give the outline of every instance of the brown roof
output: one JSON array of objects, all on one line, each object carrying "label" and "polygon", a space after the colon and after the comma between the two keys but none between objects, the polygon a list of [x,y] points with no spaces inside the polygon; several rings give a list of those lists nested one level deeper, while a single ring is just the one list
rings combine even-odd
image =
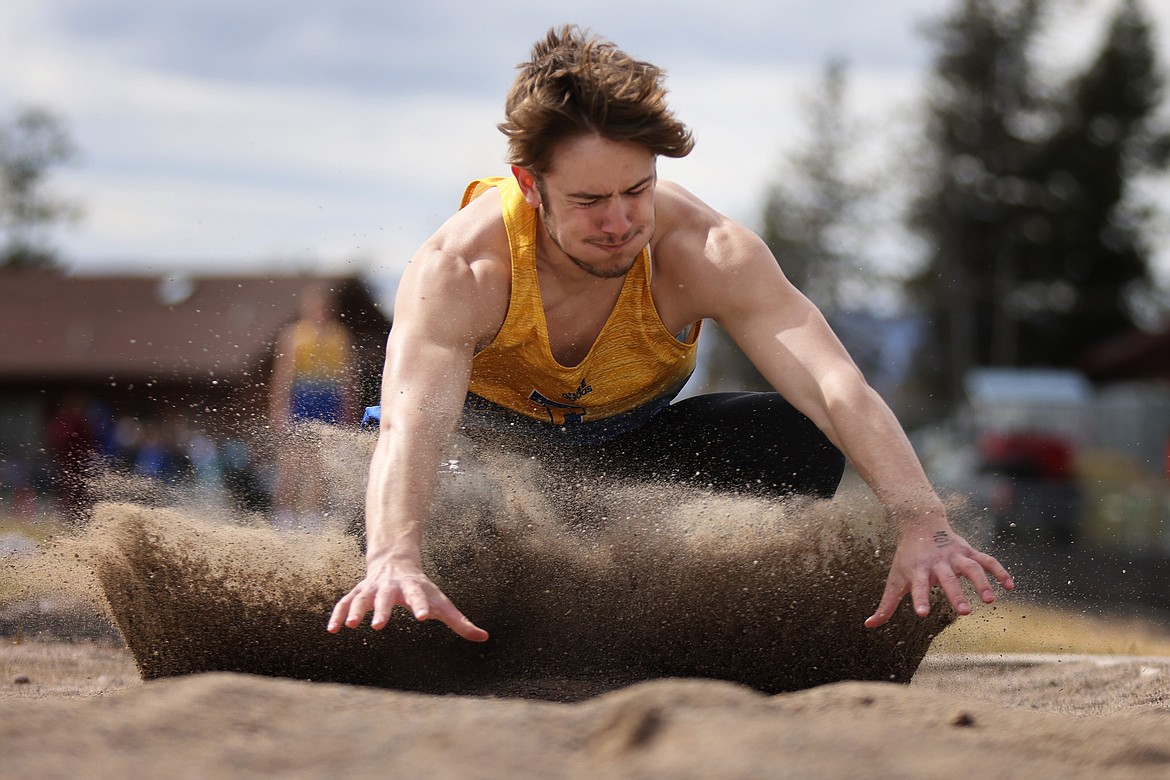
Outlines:
[{"label": "brown roof", "polygon": [[380,330],[382,340],[389,321],[377,308],[364,284],[352,277],[236,277],[134,276],[76,277],[50,273],[0,271],[0,380],[57,379],[129,379],[190,377],[206,380],[239,378],[267,358],[279,328],[297,317],[298,295],[310,281],[325,281],[338,291],[338,308],[352,327]]}]

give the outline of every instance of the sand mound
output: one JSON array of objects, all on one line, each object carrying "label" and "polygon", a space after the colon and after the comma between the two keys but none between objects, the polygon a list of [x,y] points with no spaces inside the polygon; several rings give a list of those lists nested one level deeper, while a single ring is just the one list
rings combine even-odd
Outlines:
[{"label": "sand mound", "polygon": [[1146,711],[1170,713],[1170,659],[1150,656],[1105,656],[1041,653],[1037,654],[943,654],[933,655],[918,669],[913,682],[919,687],[946,690],[950,681],[966,678],[979,680],[978,692],[971,692],[982,700],[1004,705],[1049,710],[1068,715],[1091,716],[1111,716]]},{"label": "sand mound", "polygon": [[416,694],[217,673],[158,681],[95,697],[0,700],[0,776],[49,778],[200,777],[231,778],[406,777],[677,778],[936,778],[959,774],[966,768],[1001,777],[1037,780],[1165,778],[1170,764],[1164,712],[1119,714],[1109,718],[1075,717],[1026,709],[1024,695],[1011,708],[969,698],[966,692],[980,689],[984,674],[949,673],[944,690],[864,682],[845,682],[769,698],[732,683],[707,680],[662,680],[646,682],[575,704]]},{"label": "sand mound", "polygon": [[[841,680],[909,681],[933,637],[954,618],[938,599],[931,617],[920,621],[906,605],[888,625],[872,632],[861,625],[880,598],[893,547],[879,507],[867,501],[778,501],[649,484],[550,484],[535,461],[459,443],[445,469],[424,542],[424,565],[457,605],[493,636],[485,645],[466,643],[437,622],[419,623],[402,612],[384,632],[362,629],[331,635],[323,630],[333,602],[359,579],[364,568],[356,540],[337,531],[309,534],[235,525],[180,509],[102,503],[81,537],[53,548],[57,564],[81,562],[146,679],[209,671],[227,671],[425,691],[574,699],[642,680],[665,677],[707,677],[739,682],[765,692],[794,690]],[[346,453],[335,486],[345,502],[335,514],[350,517],[358,505],[365,468],[354,466],[369,437],[333,431],[321,438],[322,450]]]}]

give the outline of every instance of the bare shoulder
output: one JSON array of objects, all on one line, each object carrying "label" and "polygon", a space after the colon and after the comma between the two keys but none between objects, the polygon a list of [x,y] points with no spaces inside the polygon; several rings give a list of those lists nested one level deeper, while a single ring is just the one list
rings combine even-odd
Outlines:
[{"label": "bare shoulder", "polygon": [[[784,280],[774,257],[763,240],[752,230],[722,214],[692,193],[674,182],[659,182],[656,204],[656,241],[653,247],[656,259],[655,272],[664,275],[669,283],[662,286],[670,297],[680,297],[687,304],[688,316],[695,314],[706,317],[716,317],[727,296],[738,291],[783,284]],[[687,291],[684,297],[675,290]]]},{"label": "bare shoulder", "polygon": [[395,303],[395,324],[410,325],[416,319],[426,320],[427,328],[435,328],[434,319],[439,318],[478,341],[491,338],[500,327],[507,309],[511,276],[511,262],[507,236],[500,210],[498,193],[492,189],[454,214],[423,244],[411,259],[401,281]]},{"label": "bare shoulder", "polygon": [[719,212],[701,199],[676,183],[664,181],[659,184],[656,204],[659,225],[657,250],[670,252],[694,262],[704,262],[717,266],[732,266],[756,260],[761,251],[766,255],[771,255],[761,238],[752,230]]}]

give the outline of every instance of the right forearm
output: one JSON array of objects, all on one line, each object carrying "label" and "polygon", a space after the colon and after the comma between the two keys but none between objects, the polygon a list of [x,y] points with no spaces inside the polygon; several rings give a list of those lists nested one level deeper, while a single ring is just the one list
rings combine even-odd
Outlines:
[{"label": "right forearm", "polygon": [[495,318],[484,314],[482,285],[465,260],[429,247],[410,263],[396,296],[395,321],[389,335],[382,381],[382,415],[378,443],[371,463],[366,500],[367,558],[370,563],[382,559],[418,563],[424,524],[430,512],[440,459],[461,416],[469,384],[475,347],[491,329]]},{"label": "right forearm", "polygon": [[367,560],[371,562],[382,559],[418,565],[423,531],[434,493],[438,464],[449,434],[445,426],[436,427],[421,420],[408,419],[397,425],[383,427],[371,462],[366,497]]}]

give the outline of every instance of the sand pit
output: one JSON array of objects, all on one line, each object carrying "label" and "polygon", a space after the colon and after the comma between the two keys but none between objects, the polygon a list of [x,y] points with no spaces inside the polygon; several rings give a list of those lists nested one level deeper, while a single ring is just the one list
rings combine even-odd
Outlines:
[{"label": "sand pit", "polygon": [[[201,518],[184,509],[101,503],[86,532],[51,549],[48,568],[70,566],[92,574],[96,592],[147,680],[217,670],[438,693],[497,695],[573,700],[645,680],[672,677],[722,678],[771,694],[843,680],[909,681],[933,638],[954,616],[937,600],[933,617],[920,621],[907,607],[888,625],[872,632],[861,625],[880,597],[892,547],[877,504],[849,500],[784,502],[649,484],[575,485],[543,490],[539,464],[500,452],[487,457],[465,441],[446,473],[428,525],[424,564],[457,605],[493,635],[485,645],[466,643],[437,622],[419,623],[402,612],[385,632],[362,628],[332,636],[323,629],[333,602],[362,576],[362,560],[356,540],[337,531],[294,533]],[[363,437],[332,434],[330,445],[364,443]],[[353,507],[337,507],[336,516],[346,516]],[[360,496],[360,479],[350,492]]]},{"label": "sand pit", "polygon": [[[781,503],[650,485],[544,487],[533,464],[461,452],[448,467],[427,537],[427,565],[461,607],[494,634],[488,646],[465,644],[444,627],[399,616],[384,633],[364,628],[334,636],[323,631],[331,603],[362,571],[357,542],[340,531],[358,510],[365,440],[322,434],[319,445],[339,448],[331,531],[280,532],[255,517],[208,511],[170,495],[143,503],[105,503],[85,532],[19,558],[30,587],[64,595],[54,641],[6,638],[0,648],[0,777],[445,777],[688,778],[825,777],[928,778],[974,771],[1010,778],[1162,778],[1170,774],[1170,659],[962,654],[923,656],[933,635],[953,618],[944,608],[924,622],[903,611],[892,625],[871,633],[860,626],[879,596],[890,550],[879,512],[866,501]],[[121,633],[111,641],[77,640],[97,634],[83,604],[112,616]],[[15,626],[52,625],[53,616],[16,613]]]},{"label": "sand pit", "polygon": [[[928,657],[911,685],[847,681],[770,697],[727,681],[670,679],[644,682],[569,705],[520,699],[428,695],[225,673],[200,674],[128,685],[112,684],[103,695],[71,695],[46,691],[37,681],[17,686],[0,679],[0,778],[80,778],[169,777],[198,778],[315,777],[768,778],[935,778],[971,772],[1021,780],[1164,778],[1170,770],[1166,697],[1170,690],[1170,660],[970,657]],[[0,645],[0,671],[14,668],[4,662],[24,650],[16,664],[37,679],[44,673],[34,663],[59,646]],[[91,660],[78,674],[93,674],[102,662],[116,670],[108,648],[71,645],[65,649]],[[1105,717],[1096,706],[1113,692],[1130,694]]]}]

